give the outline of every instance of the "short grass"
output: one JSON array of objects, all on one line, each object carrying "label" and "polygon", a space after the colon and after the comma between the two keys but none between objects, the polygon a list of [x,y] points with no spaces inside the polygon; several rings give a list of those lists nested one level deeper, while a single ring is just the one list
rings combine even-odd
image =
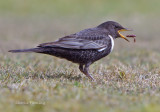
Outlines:
[{"label": "short grass", "polygon": [[[83,0],[79,1],[71,0],[68,2],[64,0],[46,0],[45,2],[42,0],[13,0],[1,0],[0,3],[0,70],[0,111],[33,112],[37,111],[72,112],[82,112],[86,111],[97,112],[125,112],[160,112],[160,63],[159,34],[160,36],[159,27],[160,25],[158,12],[160,9],[158,6],[160,2],[157,0],[149,1],[141,0],[143,1],[136,0],[132,1],[124,0],[121,1],[111,0],[106,1],[102,0],[98,1],[94,0]],[[83,75],[78,69],[78,65],[72,63],[58,58],[45,55],[35,54],[13,54],[6,52],[10,49],[27,48],[34,47],[40,43],[57,40],[56,39],[68,34],[74,33],[85,28],[97,25],[102,22],[111,19],[119,22],[126,27],[133,28],[134,32],[137,36],[137,42],[133,44],[133,40],[129,43],[122,39],[117,39],[115,42],[115,47],[112,53],[108,56],[96,62],[90,67],[90,71],[96,81],[92,82]]]}]

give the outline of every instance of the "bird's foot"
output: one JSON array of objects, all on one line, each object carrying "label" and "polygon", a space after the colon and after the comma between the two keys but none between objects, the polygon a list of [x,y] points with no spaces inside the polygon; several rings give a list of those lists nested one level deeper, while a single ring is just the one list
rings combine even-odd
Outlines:
[{"label": "bird's foot", "polygon": [[90,80],[94,82],[96,80],[89,74],[85,74]]}]

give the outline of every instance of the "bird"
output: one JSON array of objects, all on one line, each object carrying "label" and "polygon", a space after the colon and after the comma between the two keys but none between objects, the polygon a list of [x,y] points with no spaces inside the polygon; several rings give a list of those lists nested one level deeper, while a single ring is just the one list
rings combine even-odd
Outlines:
[{"label": "bird", "polygon": [[132,37],[135,39],[134,37],[136,37],[135,35],[131,35],[125,36],[120,33],[122,31],[130,31],[130,29],[124,27],[117,22],[113,21],[107,21],[95,27],[82,30],[79,32],[62,37],[57,40],[53,42],[49,42],[40,44],[36,47],[34,48],[25,49],[9,50],[9,52],[16,53],[21,53],[25,52],[27,53],[31,52],[38,53],[46,54],[65,59],[74,63],[77,63],[79,66],[79,70],[90,79],[93,81],[95,80],[89,72],[89,66],[98,60],[99,60],[111,53],[114,47],[114,40],[118,38],[122,38],[129,42],[129,41],[126,37]]}]

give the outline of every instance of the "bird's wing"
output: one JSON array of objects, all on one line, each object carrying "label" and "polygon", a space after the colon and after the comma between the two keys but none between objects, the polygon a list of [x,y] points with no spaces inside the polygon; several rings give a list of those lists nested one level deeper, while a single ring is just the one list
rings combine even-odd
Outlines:
[{"label": "bird's wing", "polygon": [[[107,47],[107,43],[106,42],[108,41],[103,41],[107,39],[103,34],[102,36],[100,32],[96,32],[98,33],[93,32],[91,33],[92,35],[89,34],[89,31],[85,31],[87,32],[83,31],[86,33],[83,33],[83,32],[79,34],[77,33],[78,34],[74,34],[67,36],[63,37],[54,42],[44,43],[39,45],[38,47],[57,47],[61,48],[74,49],[102,49]],[[96,34],[95,36],[94,33]]]}]

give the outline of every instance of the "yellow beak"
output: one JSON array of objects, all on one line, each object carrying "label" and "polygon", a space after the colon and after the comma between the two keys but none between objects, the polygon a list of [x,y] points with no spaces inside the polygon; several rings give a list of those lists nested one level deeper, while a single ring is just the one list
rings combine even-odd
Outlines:
[{"label": "yellow beak", "polygon": [[122,30],[118,30],[118,34],[121,35],[119,36],[129,42],[129,40],[119,32],[126,31],[131,31],[128,29],[120,29]]}]

